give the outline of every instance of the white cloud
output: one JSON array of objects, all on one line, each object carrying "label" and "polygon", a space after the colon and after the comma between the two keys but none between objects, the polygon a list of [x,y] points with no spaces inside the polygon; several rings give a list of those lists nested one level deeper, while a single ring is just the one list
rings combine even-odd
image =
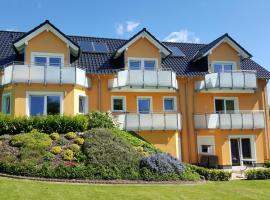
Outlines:
[{"label": "white cloud", "polygon": [[182,30],[181,30],[177,32],[178,31],[174,32],[172,32],[163,40],[170,42],[182,42],[199,43],[200,41],[200,39],[196,36],[195,35],[193,32],[189,32],[188,30],[184,29]]},{"label": "white cloud", "polygon": [[118,24],[114,27],[116,28],[116,33],[119,35],[123,35],[124,33],[124,28],[123,24]]},{"label": "white cloud", "polygon": [[126,24],[126,28],[127,32],[131,32],[141,24],[139,22],[131,21],[127,21]]},{"label": "white cloud", "polygon": [[140,24],[139,22],[133,21],[127,21],[123,23],[119,23],[115,25],[115,30],[117,34],[121,36],[125,34],[126,33],[130,33],[134,31]]}]

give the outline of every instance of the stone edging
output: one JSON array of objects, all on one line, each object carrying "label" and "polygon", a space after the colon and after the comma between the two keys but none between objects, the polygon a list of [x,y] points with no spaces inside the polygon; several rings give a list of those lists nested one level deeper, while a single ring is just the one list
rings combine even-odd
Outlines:
[{"label": "stone edging", "polygon": [[80,179],[58,179],[52,178],[34,177],[20,176],[1,173],[0,172],[0,177],[3,177],[17,179],[31,180],[36,181],[52,182],[65,183],[76,183],[95,184],[175,184],[179,185],[184,184],[199,184],[207,182],[205,181],[153,181],[133,180],[100,180]]}]

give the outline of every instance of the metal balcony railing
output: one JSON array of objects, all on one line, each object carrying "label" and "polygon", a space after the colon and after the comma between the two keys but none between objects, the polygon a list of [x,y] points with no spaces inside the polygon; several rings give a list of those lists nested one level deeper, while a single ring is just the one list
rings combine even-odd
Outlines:
[{"label": "metal balcony railing", "polygon": [[212,73],[205,75],[204,80],[195,82],[195,89],[196,91],[209,90],[222,90],[220,89],[227,90],[256,90],[257,88],[257,84],[256,71],[246,71],[240,70],[242,71],[237,70],[239,71],[227,71],[216,73]]},{"label": "metal balcony railing", "polygon": [[5,66],[3,75],[1,77],[1,84],[4,85],[12,83],[26,83],[30,84],[33,83],[56,84],[70,84],[79,85],[85,87],[90,87],[92,82],[88,79],[86,75],[86,71],[81,69],[76,66],[68,65],[45,65],[27,64],[18,62],[14,62]]},{"label": "metal balcony railing", "polygon": [[172,71],[164,69],[161,70],[157,69],[153,70],[137,69],[123,69],[118,72],[116,78],[109,80],[109,88],[111,89],[118,88],[122,88],[126,87],[138,89],[138,88],[161,89],[178,89],[178,85],[176,77],[176,73]]},{"label": "metal balcony railing", "polygon": [[121,114],[114,114],[115,117],[119,123],[121,129],[129,131],[137,131],[152,130],[150,131],[157,130],[181,130],[182,126],[181,125],[181,114],[179,113],[123,113]]},{"label": "metal balcony railing", "polygon": [[265,126],[265,122],[264,111],[233,111],[235,112],[225,113],[202,113],[194,114],[194,121],[195,129],[263,129]]}]

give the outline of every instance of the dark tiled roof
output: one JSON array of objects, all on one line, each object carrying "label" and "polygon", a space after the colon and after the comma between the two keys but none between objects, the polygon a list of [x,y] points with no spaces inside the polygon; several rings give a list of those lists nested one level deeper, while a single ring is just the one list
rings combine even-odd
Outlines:
[{"label": "dark tiled roof", "polygon": [[[120,69],[124,67],[123,64],[123,57],[119,57],[117,60],[113,58],[116,51],[118,49],[125,44],[128,40],[117,39],[99,38],[94,37],[72,36],[67,36],[76,44],[78,44],[78,41],[87,40],[87,41],[106,42],[110,53],[92,53],[82,52],[78,60],[72,59],[78,66],[85,69],[89,72],[106,74],[113,73]],[[178,76],[201,76],[207,73],[207,67],[206,60],[202,59],[196,62],[192,62],[192,61],[197,53],[209,45],[202,44],[184,43],[180,43],[162,42],[166,46],[175,46],[179,48],[185,55],[185,57],[177,57],[169,56],[162,61],[162,68],[171,69],[176,72]],[[23,56],[18,56],[15,51],[12,43],[17,39],[23,36],[26,33],[20,32],[0,31],[0,67],[8,63],[15,61],[22,61]],[[256,70],[257,72],[258,78],[266,79],[270,79],[270,72],[269,72],[251,59],[246,59],[241,62],[241,70]]]}]

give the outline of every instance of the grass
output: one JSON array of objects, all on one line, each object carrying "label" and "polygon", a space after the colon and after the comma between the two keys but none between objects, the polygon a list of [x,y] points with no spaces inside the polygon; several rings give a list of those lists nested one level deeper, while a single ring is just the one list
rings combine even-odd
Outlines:
[{"label": "grass", "polygon": [[63,200],[77,200],[95,199],[99,200],[112,199],[123,200],[121,199],[138,200],[149,200],[153,199],[158,200],[168,199],[172,200],[181,199],[257,199],[270,199],[270,180],[258,181],[240,181],[218,182],[210,182],[206,184],[184,185],[90,185],[84,184],[54,183],[12,179],[4,178],[0,178],[0,199],[17,200],[37,200],[35,199],[44,200],[56,200],[54,199]]}]

